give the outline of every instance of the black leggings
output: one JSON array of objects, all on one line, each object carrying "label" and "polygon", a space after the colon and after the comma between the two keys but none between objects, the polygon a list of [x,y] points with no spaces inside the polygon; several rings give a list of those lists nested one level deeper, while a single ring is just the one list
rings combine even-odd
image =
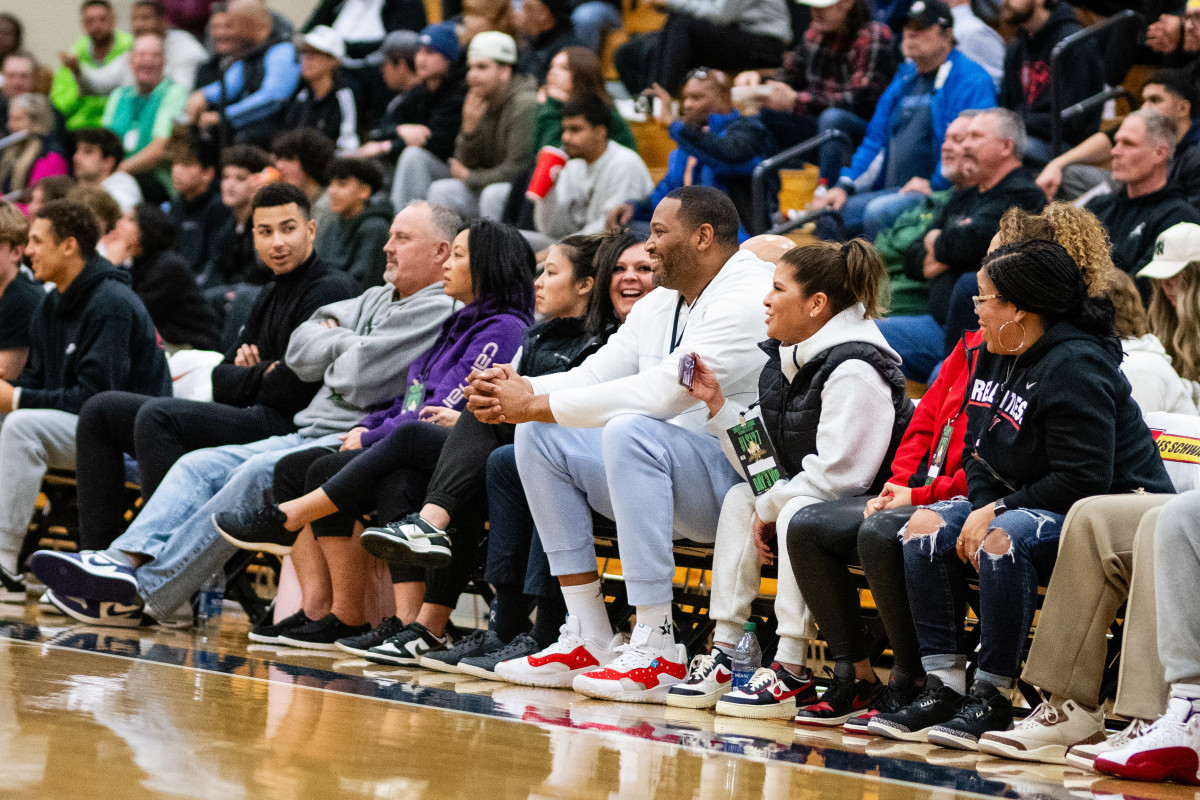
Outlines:
[{"label": "black leggings", "polygon": [[856,662],[868,658],[862,624],[858,592],[846,566],[861,563],[892,649],[896,670],[911,676],[924,675],[916,633],[909,606],[899,532],[917,509],[913,506],[877,512],[864,520],[863,512],[869,498],[862,497],[808,505],[793,516],[788,528],[788,549],[797,583],[835,662]]}]

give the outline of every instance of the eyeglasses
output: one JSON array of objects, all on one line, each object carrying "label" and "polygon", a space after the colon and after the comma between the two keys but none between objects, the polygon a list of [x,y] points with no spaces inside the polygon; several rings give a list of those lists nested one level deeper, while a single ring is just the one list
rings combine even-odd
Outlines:
[{"label": "eyeglasses", "polygon": [[995,293],[991,294],[981,295],[971,297],[975,311],[978,310],[982,301],[993,299],[1002,299],[1002,295]]}]

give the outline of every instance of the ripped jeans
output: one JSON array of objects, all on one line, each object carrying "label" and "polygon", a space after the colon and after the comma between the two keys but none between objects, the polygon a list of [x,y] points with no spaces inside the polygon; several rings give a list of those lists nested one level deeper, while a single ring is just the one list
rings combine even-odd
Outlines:
[{"label": "ripped jeans", "polygon": [[[1010,509],[990,523],[980,554],[980,654],[975,678],[1005,690],[1015,685],[1028,632],[1037,606],[1039,584],[1047,585],[1056,559],[1064,515],[1040,510]],[[916,626],[923,665],[927,671],[965,666],[967,654],[963,626],[967,608],[967,583],[974,575],[973,566],[960,560],[955,548],[963,526],[972,509],[971,502],[961,497],[922,507],[939,514],[944,524],[932,534],[910,529],[917,518],[901,531],[909,602]],[[1003,548],[1003,534],[1008,535],[1009,547]]]}]

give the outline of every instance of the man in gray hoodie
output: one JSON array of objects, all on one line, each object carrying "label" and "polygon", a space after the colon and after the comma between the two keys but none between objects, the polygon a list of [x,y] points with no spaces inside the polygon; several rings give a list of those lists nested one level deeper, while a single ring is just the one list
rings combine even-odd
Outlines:
[{"label": "man in gray hoodie", "polygon": [[304,381],[324,380],[311,404],[295,416],[296,433],[250,443],[193,451],[177,461],[129,529],[106,550],[66,555],[42,550],[33,556],[32,569],[50,587],[55,605],[74,618],[88,623],[122,627],[138,625],[142,609],[158,619],[170,618],[236,550],[218,535],[210,520],[213,513],[259,502],[272,483],[274,463],[289,453],[315,446],[337,445],[372,405],[389,402],[404,389],[409,364],[433,344],[453,305],[438,282],[462,220],[447,208],[415,202],[398,214],[392,224],[387,245],[387,285],[371,288],[359,297],[326,305],[292,333],[284,361]]}]

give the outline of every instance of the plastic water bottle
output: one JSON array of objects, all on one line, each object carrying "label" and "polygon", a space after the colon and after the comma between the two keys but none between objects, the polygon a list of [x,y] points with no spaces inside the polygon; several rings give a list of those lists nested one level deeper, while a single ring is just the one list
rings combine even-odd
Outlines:
[{"label": "plastic water bottle", "polygon": [[218,624],[222,615],[225,587],[225,577],[223,568],[218,568],[207,580],[200,590],[197,606],[196,617],[197,625],[202,627]]},{"label": "plastic water bottle", "polygon": [[751,677],[758,668],[762,666],[762,652],[756,636],[756,623],[747,621],[744,625],[744,634],[737,646],[733,658],[732,690],[740,689],[750,682]]}]

